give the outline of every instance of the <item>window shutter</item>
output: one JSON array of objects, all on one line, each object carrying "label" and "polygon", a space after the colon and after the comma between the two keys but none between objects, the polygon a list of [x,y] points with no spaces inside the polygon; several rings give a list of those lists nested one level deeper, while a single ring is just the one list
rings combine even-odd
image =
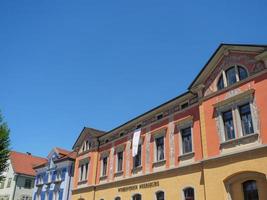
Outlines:
[{"label": "window shutter", "polygon": [[45,200],[45,192],[42,191],[41,194],[41,200]]},{"label": "window shutter", "polygon": [[63,189],[61,189],[59,193],[59,200],[62,200],[63,196]]},{"label": "window shutter", "polygon": [[56,171],[57,170],[53,171],[52,176],[52,181],[54,182],[56,179]]},{"label": "window shutter", "polygon": [[53,200],[53,191],[49,191],[49,200]]},{"label": "window shutter", "polygon": [[61,172],[61,180],[64,181],[65,179],[65,177],[67,169],[65,168],[63,168]]}]

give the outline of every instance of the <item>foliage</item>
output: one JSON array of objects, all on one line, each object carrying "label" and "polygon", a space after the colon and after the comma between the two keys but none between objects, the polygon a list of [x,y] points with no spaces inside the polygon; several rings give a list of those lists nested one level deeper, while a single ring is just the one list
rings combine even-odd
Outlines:
[{"label": "foliage", "polygon": [[3,180],[4,176],[3,178],[2,173],[6,170],[7,166],[7,162],[9,158],[9,148],[10,142],[9,135],[10,131],[7,125],[3,120],[1,113],[0,114],[0,181]]}]

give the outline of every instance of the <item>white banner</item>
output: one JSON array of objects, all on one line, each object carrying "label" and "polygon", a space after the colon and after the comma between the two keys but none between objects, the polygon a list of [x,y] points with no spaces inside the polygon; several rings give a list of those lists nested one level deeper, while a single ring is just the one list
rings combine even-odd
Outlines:
[{"label": "white banner", "polygon": [[132,156],[135,157],[137,155],[138,151],[139,142],[141,131],[141,129],[137,129],[137,131],[136,129],[133,136],[132,147]]}]

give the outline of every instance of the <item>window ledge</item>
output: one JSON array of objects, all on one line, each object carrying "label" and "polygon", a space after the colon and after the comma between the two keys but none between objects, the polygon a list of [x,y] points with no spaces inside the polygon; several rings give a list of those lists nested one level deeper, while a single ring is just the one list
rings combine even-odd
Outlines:
[{"label": "window ledge", "polygon": [[225,148],[229,148],[234,147],[241,144],[246,144],[256,142],[254,141],[258,140],[259,134],[257,133],[250,133],[252,134],[248,134],[248,135],[233,139],[227,141],[221,142],[220,147],[221,149]]},{"label": "window ledge", "polygon": [[132,172],[132,173],[136,173],[142,170],[142,165],[138,165],[140,166],[133,167]]},{"label": "window ledge", "polygon": [[165,160],[161,160],[159,161],[153,162],[153,167],[158,167],[162,166],[166,164],[166,160],[164,159]]},{"label": "window ledge", "polygon": [[87,180],[81,180],[83,181],[79,181],[78,184],[79,185],[83,185],[87,183]]},{"label": "window ledge", "polygon": [[102,176],[101,175],[100,180],[106,180],[108,176],[106,175]]},{"label": "window ledge", "polygon": [[180,161],[187,160],[188,160],[194,157],[195,156],[195,152],[188,152],[190,153],[186,153],[178,156],[178,158]]},{"label": "window ledge", "polygon": [[123,171],[118,171],[116,172],[115,172],[114,176],[117,177],[122,176],[123,175]]}]

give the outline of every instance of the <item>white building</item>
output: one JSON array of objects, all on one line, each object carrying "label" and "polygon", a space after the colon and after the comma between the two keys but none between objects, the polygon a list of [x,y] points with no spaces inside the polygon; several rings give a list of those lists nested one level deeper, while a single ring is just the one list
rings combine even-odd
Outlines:
[{"label": "white building", "polygon": [[0,200],[31,200],[34,186],[35,172],[33,168],[34,167],[43,163],[47,161],[45,158],[37,157],[32,155],[28,153],[23,153],[12,151],[10,154],[10,158],[8,162],[9,163],[6,172],[4,172],[5,179],[0,184]]}]

